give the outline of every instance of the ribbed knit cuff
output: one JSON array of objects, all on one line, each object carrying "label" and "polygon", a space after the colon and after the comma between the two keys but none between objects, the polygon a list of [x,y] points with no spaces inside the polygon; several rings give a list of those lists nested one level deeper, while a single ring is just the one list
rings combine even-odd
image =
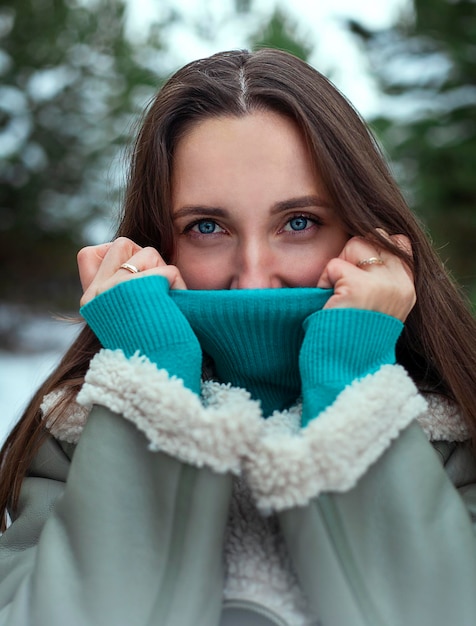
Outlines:
[{"label": "ribbed knit cuff", "polygon": [[201,347],[187,320],[169,296],[169,284],[166,278],[158,276],[149,276],[123,282],[97,296],[81,308],[80,312],[104,347],[112,350],[121,349],[128,358],[138,352],[169,373],[183,379],[184,385],[196,393],[200,392],[202,357]]},{"label": "ribbed knit cuff", "polygon": [[302,426],[306,426],[308,422],[314,418],[333,402],[339,393],[354,380],[375,372],[383,365],[396,363],[395,346],[404,325],[398,319],[378,312],[356,309],[326,309],[309,316],[304,323],[305,337],[300,351],[299,362],[302,383],[303,403]]}]

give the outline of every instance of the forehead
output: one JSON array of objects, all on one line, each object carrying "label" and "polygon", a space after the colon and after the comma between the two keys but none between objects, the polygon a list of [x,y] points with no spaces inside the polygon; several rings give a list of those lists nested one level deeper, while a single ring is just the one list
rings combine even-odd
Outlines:
[{"label": "forehead", "polygon": [[250,184],[254,181],[258,184],[260,176],[263,184],[269,183],[277,177],[285,176],[289,179],[293,178],[297,181],[315,176],[306,142],[297,124],[286,116],[270,111],[256,111],[240,117],[223,116],[206,119],[195,124],[179,141],[175,150],[173,166],[173,186],[174,190],[185,185],[200,188],[212,182],[216,185],[224,182],[237,184],[241,180]]},{"label": "forehead", "polygon": [[222,142],[235,142],[239,139],[250,142],[256,135],[267,136],[268,142],[272,142],[273,138],[278,142],[285,140],[300,142],[304,141],[302,133],[297,123],[289,117],[271,110],[256,110],[239,116],[233,115],[222,115],[205,118],[194,123],[184,132],[175,150],[182,151],[185,145],[189,148],[195,144],[200,143],[202,147],[218,140]]}]

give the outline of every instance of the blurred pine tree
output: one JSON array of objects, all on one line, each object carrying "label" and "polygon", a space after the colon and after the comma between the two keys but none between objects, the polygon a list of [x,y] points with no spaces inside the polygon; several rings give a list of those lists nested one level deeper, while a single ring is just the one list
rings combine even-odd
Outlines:
[{"label": "blurred pine tree", "polygon": [[307,61],[310,55],[313,51],[313,46],[305,35],[301,31],[300,25],[294,20],[278,5],[268,19],[264,21],[250,37],[250,44],[253,49],[261,48],[265,47],[274,48],[286,51],[302,59]]},{"label": "blurred pine tree", "polygon": [[353,21],[349,26],[359,38],[368,54],[370,65],[379,86],[385,96],[384,103],[387,113],[373,120],[372,124],[393,162],[396,173],[411,204],[427,226],[444,262],[476,303],[476,149],[476,3],[472,0],[414,0],[413,10],[403,15],[394,28],[377,32],[370,31]]},{"label": "blurred pine tree", "polygon": [[[0,237],[0,289],[3,300],[50,306],[55,310],[75,304],[80,293],[74,251],[84,244],[97,221],[111,210],[117,199],[120,184],[111,168],[111,163],[120,146],[127,142],[133,114],[142,109],[147,97],[162,79],[160,65],[154,73],[139,62],[138,48],[125,35],[125,6],[122,1],[102,0],[86,3],[73,0],[4,0],[0,9]],[[149,46],[157,52],[161,50],[160,29],[156,29],[147,42],[141,42],[142,53]]]}]

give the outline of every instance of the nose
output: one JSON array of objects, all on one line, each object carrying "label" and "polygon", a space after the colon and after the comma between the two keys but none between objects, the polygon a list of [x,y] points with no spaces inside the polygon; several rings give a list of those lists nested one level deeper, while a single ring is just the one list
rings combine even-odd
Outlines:
[{"label": "nose", "polygon": [[279,277],[278,268],[279,259],[276,258],[276,253],[265,243],[261,241],[248,244],[239,249],[237,256],[230,288],[233,289],[256,289],[279,288],[283,286],[282,282]]}]

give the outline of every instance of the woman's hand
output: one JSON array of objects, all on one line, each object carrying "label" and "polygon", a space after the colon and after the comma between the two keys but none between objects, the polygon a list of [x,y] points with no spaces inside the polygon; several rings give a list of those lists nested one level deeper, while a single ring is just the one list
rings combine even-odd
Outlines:
[{"label": "woman's hand", "polygon": [[[79,251],[77,259],[83,294],[79,305],[83,306],[96,296],[123,281],[135,279],[139,277],[154,275],[164,276],[169,282],[171,289],[187,289],[177,267],[166,264],[158,252],[152,247],[142,248],[126,237],[121,237],[112,242],[83,248]],[[125,262],[139,269],[137,274],[121,267]]]},{"label": "woman's hand", "polygon": [[[320,278],[317,286],[321,288],[334,288],[334,294],[328,301],[324,308],[354,308],[371,310],[387,314],[404,322],[416,302],[416,296],[413,275],[408,265],[398,256],[379,248],[376,244],[361,237],[353,237],[347,243],[338,257],[330,260]],[[407,237],[400,235],[388,235],[380,230],[383,235],[389,237],[400,249],[411,253],[411,246]],[[371,263],[361,263],[371,258]]]}]

